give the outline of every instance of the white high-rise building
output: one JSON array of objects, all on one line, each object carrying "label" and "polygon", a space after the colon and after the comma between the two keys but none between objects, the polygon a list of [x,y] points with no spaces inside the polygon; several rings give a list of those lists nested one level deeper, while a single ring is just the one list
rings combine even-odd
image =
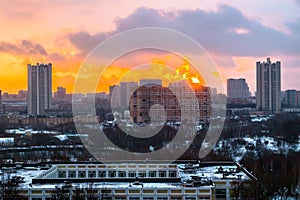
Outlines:
[{"label": "white high-rise building", "polygon": [[258,110],[267,111],[279,111],[281,108],[281,65],[280,61],[275,62],[277,63],[272,63],[270,59],[271,58],[267,58],[267,62],[262,62],[264,63],[258,62],[256,64],[256,71],[257,77],[256,75],[257,92],[256,96],[257,100],[257,108]]},{"label": "white high-rise building", "polygon": [[28,114],[36,116],[45,114],[45,110],[50,109],[52,104],[52,65],[51,63],[47,64],[40,64],[38,63],[35,65],[28,64]]}]

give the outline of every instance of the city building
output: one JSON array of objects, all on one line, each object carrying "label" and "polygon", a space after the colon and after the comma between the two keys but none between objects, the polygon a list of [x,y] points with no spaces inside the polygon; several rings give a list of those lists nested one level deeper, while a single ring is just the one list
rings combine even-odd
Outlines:
[{"label": "city building", "polygon": [[300,91],[296,91],[296,106],[299,107],[300,107]]},{"label": "city building", "polygon": [[50,109],[52,104],[52,65],[51,63],[47,64],[40,64],[38,63],[35,65],[28,64],[28,114],[36,116],[43,115],[45,114],[45,110]]},{"label": "city building", "polygon": [[20,90],[19,89],[18,94],[10,94],[6,92],[7,93],[3,93],[1,100],[2,104],[4,102],[12,102],[23,101],[27,101],[28,93],[26,90]]},{"label": "city building", "polygon": [[129,110],[129,104],[130,98],[133,93],[138,87],[138,83],[136,82],[120,82],[120,98],[121,108],[124,110]]},{"label": "city building", "polygon": [[[237,163],[233,162],[216,162],[178,161],[173,164],[145,162],[135,163],[121,161],[118,163],[105,164],[97,163],[72,163],[48,164],[47,167],[34,165],[24,164],[19,163],[16,170],[10,171],[6,166],[6,169],[18,187],[18,194],[32,200],[41,200],[56,199],[60,197],[67,199],[107,199],[130,200],[176,200],[233,199],[246,199],[253,196],[254,185],[256,178],[243,167]],[[13,163],[8,165],[12,167]],[[4,176],[5,172],[3,168]],[[3,177],[5,183],[5,177]]]},{"label": "city building", "polygon": [[3,104],[2,103],[2,90],[0,90],[0,114],[4,114],[5,113],[5,109]]},{"label": "city building", "polygon": [[297,107],[298,99],[297,100],[298,95],[296,90],[286,90],[285,93],[285,105],[288,107]]},{"label": "city building", "polygon": [[256,64],[256,76],[257,94],[256,99],[257,97],[257,109],[261,111],[280,111],[281,109],[281,62],[279,61],[275,62],[277,63],[272,63],[270,59],[271,58],[267,58],[267,62],[262,62],[262,63],[258,61]]},{"label": "city building", "polygon": [[244,78],[234,79],[232,78],[227,80],[227,97],[231,99],[245,99],[251,96],[250,95],[248,84],[247,84],[245,79]]},{"label": "city building", "polygon": [[[169,87],[164,87],[156,82],[152,84],[149,80],[148,83],[140,86],[133,94],[130,100],[130,112],[131,118],[134,122],[141,123],[149,123],[151,120],[180,122],[182,119],[182,110],[184,110],[184,115],[189,117],[184,118],[190,121],[201,121],[199,120],[208,121],[211,114],[211,107],[210,88],[202,86],[198,84],[190,85],[187,81],[182,81],[170,84]],[[194,93],[196,101],[192,101]],[[150,119],[151,114],[156,118]]]},{"label": "city building", "polygon": [[66,88],[62,87],[57,87],[57,91],[55,92],[53,98],[54,96],[54,100],[58,102],[65,101],[66,99]]},{"label": "city building", "polygon": [[18,94],[14,94],[4,93],[3,94],[1,98],[0,107],[0,113],[4,114],[27,114],[27,91],[25,90],[21,90],[17,92],[19,93]]},{"label": "city building", "polygon": [[[134,91],[132,97],[131,95],[130,104],[130,112],[131,118],[133,122],[140,123],[148,123],[151,121],[150,116],[150,110],[151,106],[155,105],[159,105],[163,106],[163,87],[160,85],[155,84],[151,84],[147,83],[149,84],[144,84]],[[164,121],[163,118],[163,112],[164,108],[162,107],[156,107],[154,110],[152,106],[152,113],[154,117],[155,115],[155,120],[160,120]]]},{"label": "city building", "polygon": [[27,100],[28,96],[28,91],[26,90],[22,90],[18,91],[18,98],[20,99]]},{"label": "city building", "polygon": [[293,89],[289,89],[282,92],[282,100],[281,100],[283,111],[288,112],[299,112],[300,104],[300,91]]},{"label": "city building", "polygon": [[[211,93],[211,89],[208,87],[193,83],[190,83],[186,81],[178,81],[180,82],[171,83],[167,89],[165,90],[167,95],[164,95],[164,103],[166,106],[166,110],[168,114],[168,120],[173,121],[181,121],[182,115],[181,111],[184,110],[186,116],[188,116],[188,120],[193,121],[203,121],[208,122],[211,115],[211,99],[213,95]],[[191,101],[194,95],[196,101]],[[172,104],[173,101],[176,104]],[[212,89],[215,91],[217,89]],[[181,102],[178,100],[181,99]]]},{"label": "city building", "polygon": [[121,109],[121,101],[120,103],[121,95],[121,90],[119,85],[112,85],[114,86],[109,86],[109,99],[110,105],[113,110],[117,109]]},{"label": "city building", "polygon": [[150,84],[161,85],[162,87],[162,80],[160,79],[141,79],[140,82],[140,86]]}]

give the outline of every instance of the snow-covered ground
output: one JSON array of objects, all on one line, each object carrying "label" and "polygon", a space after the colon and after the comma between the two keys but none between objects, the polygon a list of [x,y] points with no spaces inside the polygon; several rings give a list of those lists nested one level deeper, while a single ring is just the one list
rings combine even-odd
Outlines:
[{"label": "snow-covered ground", "polygon": [[259,136],[250,137],[250,136],[239,138],[233,138],[225,140],[221,140],[215,145],[214,152],[218,154],[229,153],[231,156],[231,158],[238,162],[245,156],[245,154],[250,152],[257,156],[261,151],[265,150],[270,151],[276,154],[288,154],[288,152],[300,152],[300,137],[297,139],[299,140],[292,143],[289,143],[283,140],[282,137]]}]

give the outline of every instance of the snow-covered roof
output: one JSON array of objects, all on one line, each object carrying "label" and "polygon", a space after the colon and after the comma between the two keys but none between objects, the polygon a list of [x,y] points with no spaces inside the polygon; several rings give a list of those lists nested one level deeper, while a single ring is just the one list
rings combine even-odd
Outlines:
[{"label": "snow-covered roof", "polygon": [[[241,167],[237,164],[232,163],[227,165],[223,163],[220,165],[217,164],[213,165],[205,165],[201,166],[201,164],[178,164],[176,169],[178,174],[179,180],[177,178],[171,179],[167,179],[163,181],[156,181],[158,182],[148,181],[146,177],[143,182],[136,184],[130,179],[121,179],[117,182],[111,182],[108,180],[102,179],[92,184],[98,188],[126,188],[130,187],[135,188],[158,188],[156,189],[165,188],[182,188],[188,186],[187,182],[192,181],[198,181],[201,185],[201,187],[211,187],[214,185],[214,181],[238,179],[239,180],[249,180],[250,178],[244,170],[241,170]],[[67,178],[61,179],[59,184],[46,180],[50,178],[43,178],[40,174],[52,173],[57,170],[60,170],[59,166],[60,164],[57,165],[53,165],[49,170],[44,170],[39,167],[25,167],[21,169],[9,168],[1,168],[2,172],[9,171],[11,177],[15,176],[24,177],[24,183],[20,184],[22,188],[54,188],[60,184],[63,186],[68,179]],[[77,187],[85,187],[85,185],[89,184],[84,177],[81,182],[72,183],[72,186]],[[45,179],[45,181],[32,183],[33,179]],[[67,166],[69,164],[62,164],[63,166]],[[165,179],[163,176],[158,179]],[[72,166],[75,164],[71,164]]]},{"label": "snow-covered roof", "polygon": [[61,141],[64,141],[68,139],[69,138],[65,135],[56,135],[58,136],[54,136]]},{"label": "snow-covered roof", "polygon": [[0,138],[0,143],[14,143],[14,138],[12,137],[7,137],[3,138]]},{"label": "snow-covered roof", "polygon": [[6,128],[5,133],[12,134],[29,134],[27,133],[34,134],[39,134],[43,133],[48,134],[56,134],[58,133],[54,131],[40,130],[36,131],[32,129],[26,129],[21,128],[17,129],[7,129]]},{"label": "snow-covered roof", "polygon": [[247,174],[242,171],[237,165],[223,165],[215,166],[199,167],[195,167],[188,169],[184,169],[184,164],[180,164],[182,165],[178,165],[178,170],[181,178],[183,182],[193,179],[193,177],[198,177],[205,180],[205,179],[215,181],[215,180],[228,179],[237,179],[248,180],[250,179]]}]

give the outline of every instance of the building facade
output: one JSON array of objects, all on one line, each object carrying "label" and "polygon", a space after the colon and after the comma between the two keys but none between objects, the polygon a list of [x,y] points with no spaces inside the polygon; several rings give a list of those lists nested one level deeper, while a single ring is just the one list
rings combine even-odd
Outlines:
[{"label": "building facade", "polygon": [[[149,123],[151,120],[180,122],[182,120],[183,114],[187,117],[183,118],[192,122],[201,120],[208,121],[210,117],[211,113],[211,107],[210,88],[199,85],[191,85],[185,81],[181,81],[174,83],[170,84],[169,87],[164,87],[159,84],[144,84],[139,87],[133,94],[130,100],[130,112],[131,118],[133,122],[140,123]],[[155,116],[155,119],[150,119],[150,115]],[[193,96],[196,101],[193,101]]]},{"label": "building facade", "polygon": [[22,169],[10,175],[22,179],[19,189],[19,194],[31,200],[61,199],[62,196],[66,199],[107,199],[130,200],[192,200],[247,199],[254,196],[251,192],[251,183],[255,182],[256,178],[238,163],[228,162],[200,162],[170,164],[162,163],[127,163],[106,164],[92,163],[53,164],[48,170],[44,170],[37,168],[33,170]]},{"label": "building facade", "polygon": [[297,91],[295,90],[287,90],[285,91],[286,105],[289,107],[297,107]]},{"label": "building facade", "polygon": [[299,107],[300,107],[300,91],[296,91],[296,106]]},{"label": "building facade", "polygon": [[125,110],[129,110],[129,104],[130,98],[133,93],[138,87],[138,83],[136,82],[120,82],[120,99],[121,107],[123,111]]},{"label": "building facade", "polygon": [[250,94],[248,84],[247,85],[245,78],[233,79],[232,78],[227,80],[227,94],[228,98],[235,99],[242,99],[250,97]]},{"label": "building facade", "polygon": [[119,85],[112,85],[114,86],[109,86],[109,99],[110,105],[113,110],[117,109],[121,109],[121,100],[120,102],[121,96],[121,90]]},{"label": "building facade", "polygon": [[47,64],[40,64],[38,63],[35,65],[28,64],[28,114],[36,116],[43,115],[45,114],[45,110],[50,109],[52,104],[52,65],[51,63]]},{"label": "building facade", "polygon": [[[153,84],[149,84],[147,85],[143,85],[139,87],[136,91],[134,91],[132,96],[130,100],[130,112],[131,118],[133,122],[140,123],[147,123],[151,121],[150,116],[150,110],[151,106],[156,105],[163,105],[163,97],[162,99],[163,91],[163,87],[160,85]],[[156,109],[152,109],[152,114],[157,117],[154,119],[161,120],[163,119],[163,112],[164,108],[162,107],[156,107]]]},{"label": "building facade", "polygon": [[66,95],[67,97],[66,92],[66,88],[62,87],[57,87],[57,90],[54,94],[54,100],[59,102],[61,101],[65,101],[66,99]]},{"label": "building facade", "polygon": [[281,63],[280,61],[276,61],[276,63],[272,63],[270,59],[271,58],[267,58],[267,62],[262,62],[262,63],[258,61],[256,64],[256,79],[257,91],[256,95],[257,101],[257,109],[261,111],[280,111],[281,109]]}]

